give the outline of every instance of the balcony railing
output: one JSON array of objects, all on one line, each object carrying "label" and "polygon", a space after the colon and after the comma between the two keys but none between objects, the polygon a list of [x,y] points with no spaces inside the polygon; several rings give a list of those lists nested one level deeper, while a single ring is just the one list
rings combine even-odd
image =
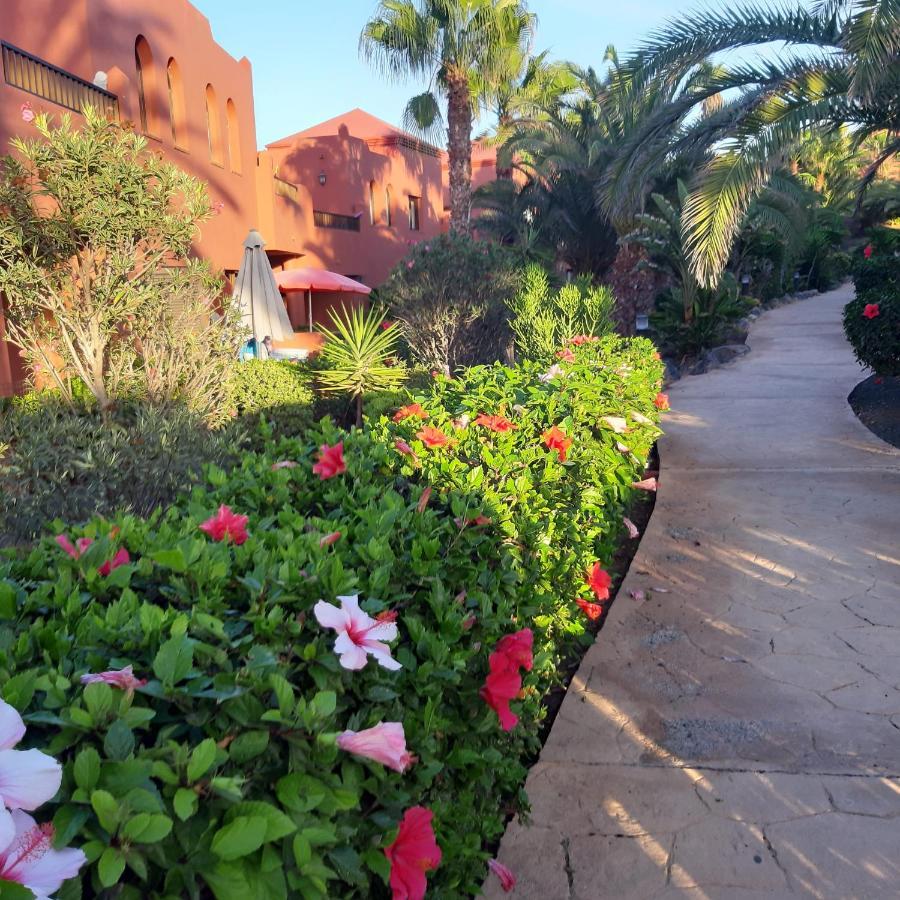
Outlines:
[{"label": "balcony railing", "polygon": [[116,95],[24,51],[6,42],[0,42],[4,78],[7,83],[33,95],[79,113],[86,105],[94,106],[110,119],[118,119],[119,113],[118,99]]},{"label": "balcony railing", "polygon": [[360,231],[360,217],[320,211],[314,209],[314,223],[316,227],[358,232]]}]

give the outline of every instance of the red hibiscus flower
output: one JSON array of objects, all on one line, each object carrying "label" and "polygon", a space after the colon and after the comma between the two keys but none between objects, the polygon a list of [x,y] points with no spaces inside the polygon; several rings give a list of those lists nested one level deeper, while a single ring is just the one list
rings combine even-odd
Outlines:
[{"label": "red hibiscus flower", "polygon": [[670,409],[668,394],[659,391],[654,400],[654,404],[658,410],[665,411]]},{"label": "red hibiscus flower", "polygon": [[863,311],[863,316],[868,319],[874,319],[880,315],[880,309],[879,304],[875,303],[876,304],[866,304]]},{"label": "red hibiscus flower", "polygon": [[560,359],[567,362],[575,362],[575,356],[571,349],[565,348],[557,352],[556,356]]},{"label": "red hibiscus flower", "polygon": [[312,471],[320,476],[323,481],[346,472],[346,467],[343,455],[343,440],[332,446],[324,444],[320,447],[320,454],[318,462],[312,466]]},{"label": "red hibiscus flower", "polygon": [[215,515],[201,524],[199,528],[215,541],[219,542],[229,539],[236,545],[241,545],[248,539],[248,533],[246,527],[249,517],[236,514],[226,505],[222,504]]},{"label": "red hibiscus flower", "polygon": [[427,426],[417,432],[416,437],[420,439],[428,448],[436,448],[444,446],[450,443],[451,439],[439,429],[429,426]]},{"label": "red hibiscus flower", "polygon": [[395,448],[402,454],[410,456],[415,464],[419,463],[417,455],[405,441],[398,439],[395,442]]},{"label": "red hibiscus flower", "polygon": [[576,346],[581,346],[587,343],[593,343],[599,340],[596,336],[584,335],[570,337],[569,343]]},{"label": "red hibiscus flower", "polygon": [[590,620],[595,621],[601,616],[603,609],[602,605],[598,603],[588,601],[579,597],[576,598],[576,602],[579,607],[587,616]]},{"label": "red hibiscus flower", "polygon": [[870,243],[863,249],[863,254],[866,259],[870,259],[873,254],[873,247]]},{"label": "red hibiscus flower", "polygon": [[503,416],[480,414],[474,421],[474,426],[482,426],[496,432],[505,432],[516,429],[517,426]]},{"label": "red hibiscus flower", "polygon": [[492,519],[482,514],[470,519],[464,519],[460,517],[456,517],[454,521],[458,528],[462,529],[467,526],[484,526],[492,524]]},{"label": "red hibiscus flower", "polygon": [[438,868],[443,855],[435,839],[432,824],[433,812],[423,807],[417,806],[409,809],[403,815],[396,839],[383,851],[390,864],[390,886],[392,890],[392,900],[423,900],[427,887],[426,872]]},{"label": "red hibiscus flower", "polygon": [[480,696],[497,714],[502,728],[506,731],[512,730],[519,718],[510,710],[509,703],[519,695],[522,687],[522,681],[519,669],[531,670],[533,663],[532,647],[533,643],[533,635],[529,628],[500,638],[489,658],[489,667],[490,671],[480,692]]},{"label": "red hibiscus flower", "polygon": [[599,562],[595,562],[587,574],[587,583],[599,601],[609,598],[609,588],[612,584],[612,580],[610,576],[606,571],[602,569]]},{"label": "red hibiscus flower", "polygon": [[125,548],[121,548],[111,559],[107,560],[99,567],[98,571],[101,576],[108,576],[114,570],[131,562],[129,551]]},{"label": "red hibiscus flower", "polygon": [[337,542],[342,536],[340,531],[336,531],[320,538],[319,544],[320,548],[330,546]]},{"label": "red hibiscus flower", "polygon": [[542,434],[543,441],[548,450],[554,450],[558,452],[558,457],[560,462],[565,462],[567,459],[567,454],[573,443],[572,439],[568,438],[563,431],[555,425]]},{"label": "red hibiscus flower", "polygon": [[398,410],[393,417],[393,422],[400,422],[408,418],[413,417],[421,419],[425,419],[429,417],[429,413],[418,403],[414,403],[403,407]]}]

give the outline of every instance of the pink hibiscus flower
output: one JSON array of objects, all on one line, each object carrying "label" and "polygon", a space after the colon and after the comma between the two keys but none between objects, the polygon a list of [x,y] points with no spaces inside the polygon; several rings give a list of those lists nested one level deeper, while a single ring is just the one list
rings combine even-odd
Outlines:
[{"label": "pink hibiscus flower", "polygon": [[122,566],[130,563],[131,559],[127,548],[120,548],[115,555],[111,559],[104,562],[98,569],[99,574],[104,577],[109,575],[112,571]]},{"label": "pink hibiscus flower", "polygon": [[228,506],[223,504],[215,515],[201,524],[199,528],[215,541],[219,542],[229,539],[236,545],[242,545],[248,538],[248,533],[246,527],[248,520],[248,516],[235,514]]},{"label": "pink hibiscus flower", "polygon": [[516,884],[516,878],[510,869],[495,859],[491,859],[488,863],[488,867],[491,872],[497,876],[504,892],[511,892],[514,888]]},{"label": "pink hibiscus flower", "polygon": [[359,607],[358,595],[338,596],[341,607],[319,600],[313,611],[318,623],[339,633],[334,645],[334,651],[340,656],[340,664],[347,670],[358,670],[365,667],[370,653],[382,667],[391,670],[401,669],[401,664],[392,658],[390,649],[385,642],[393,641],[398,637],[397,625],[392,621],[373,619]]},{"label": "pink hibiscus flower", "polygon": [[20,113],[22,121],[28,124],[32,123],[36,116],[31,103],[27,101],[20,106]]},{"label": "pink hibiscus flower", "polygon": [[402,774],[417,758],[408,752],[402,722],[379,722],[376,726],[360,731],[345,730],[337,738],[337,746],[344,751],[378,762]]},{"label": "pink hibiscus flower", "polygon": [[874,304],[866,304],[863,311],[863,316],[868,319],[874,319],[880,315],[880,305],[876,303]]},{"label": "pink hibiscus flower", "polygon": [[633,488],[650,492],[656,492],[658,487],[657,479],[655,477],[651,477],[638,481],[634,482],[630,485]]},{"label": "pink hibiscus flower", "polygon": [[120,670],[110,670],[99,673],[88,673],[81,676],[80,680],[83,685],[98,683],[104,683],[128,691],[132,691],[147,684],[147,680],[136,678],[133,673],[133,667],[130,665]]}]

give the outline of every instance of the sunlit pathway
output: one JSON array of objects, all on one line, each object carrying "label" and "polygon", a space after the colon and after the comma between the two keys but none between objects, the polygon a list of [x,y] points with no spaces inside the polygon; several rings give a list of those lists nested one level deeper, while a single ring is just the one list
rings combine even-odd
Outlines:
[{"label": "sunlit pathway", "polygon": [[[725,369],[675,384],[662,454],[661,486],[654,516],[605,629],[582,663],[527,787],[534,810],[531,827],[510,826],[499,856],[519,877],[514,897],[546,900],[685,897],[736,900],[759,897],[884,898],[900,894],[900,454],[870,434],[853,416],[845,397],[862,376],[842,335],[839,315],[850,293],[845,289],[765,313],[751,333],[752,353]],[[485,887],[490,898],[503,896],[495,879]],[[634,601],[628,591],[648,591],[648,599]]]}]

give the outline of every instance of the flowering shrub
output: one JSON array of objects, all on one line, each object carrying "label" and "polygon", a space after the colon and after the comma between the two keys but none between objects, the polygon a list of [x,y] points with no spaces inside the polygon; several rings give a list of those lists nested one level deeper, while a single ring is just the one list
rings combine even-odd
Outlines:
[{"label": "flowering shrub", "polygon": [[879,246],[870,244],[856,257],[854,269],[855,297],[844,309],[844,329],[860,364],[871,368],[877,375],[900,376],[900,260],[886,241]]},{"label": "flowering shrub", "polygon": [[[64,764],[53,820],[59,843],[81,846],[89,862],[80,875],[84,897],[214,896],[218,899],[421,896],[424,878],[437,896],[474,896],[486,871],[484,844],[501,834],[507,812],[525,809],[525,766],[536,751],[542,697],[556,681],[560,660],[589,638],[579,599],[605,600],[605,570],[624,527],[621,514],[658,432],[655,399],[663,371],[649,342],[609,338],[581,345],[550,379],[538,364],[473,368],[454,380],[441,376],[402,403],[428,415],[384,416],[366,430],[343,433],[326,421],[302,439],[286,437],[263,453],[247,455],[232,473],[208,468],[207,482],[177,506],[147,519],[124,515],[67,532],[74,555],[51,538],[0,564],[0,692],[29,723],[29,736]],[[564,459],[541,436],[555,427],[570,441]],[[621,435],[599,420],[605,415],[626,421]],[[428,427],[449,438],[438,442],[417,436]],[[124,548],[129,560],[100,572]]]}]

